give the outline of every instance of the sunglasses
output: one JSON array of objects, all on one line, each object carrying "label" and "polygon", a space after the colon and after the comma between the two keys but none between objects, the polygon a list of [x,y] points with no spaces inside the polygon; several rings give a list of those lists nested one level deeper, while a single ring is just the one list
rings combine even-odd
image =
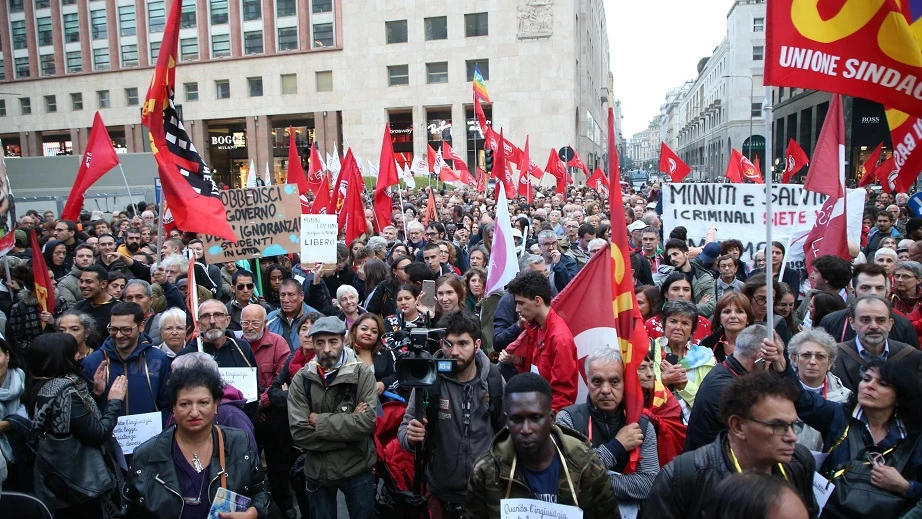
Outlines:
[{"label": "sunglasses", "polygon": [[237,284],[236,287],[237,290],[241,290],[246,289],[251,290],[255,287],[254,283],[247,283],[245,284]]}]

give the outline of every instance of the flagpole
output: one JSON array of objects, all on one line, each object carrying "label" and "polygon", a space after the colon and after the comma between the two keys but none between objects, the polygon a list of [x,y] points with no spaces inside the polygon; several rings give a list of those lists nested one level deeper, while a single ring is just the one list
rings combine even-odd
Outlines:
[{"label": "flagpole", "polygon": [[157,246],[157,253],[158,260],[155,265],[160,267],[163,258],[162,255],[165,227],[164,221],[165,203],[165,197],[163,193],[163,187],[161,187],[161,199],[159,209],[159,226]]},{"label": "flagpole", "polygon": [[[785,253],[779,272],[779,280],[782,279],[786,269],[788,255],[790,255],[790,249],[793,241],[793,237],[797,226],[795,222],[791,227],[786,244]],[[799,206],[795,206],[795,210],[799,210],[801,208],[806,206],[806,202],[809,195],[808,191],[804,188],[802,190],[802,194]],[[799,292],[799,287],[796,288]]]},{"label": "flagpole", "polygon": [[124,180],[130,201],[130,205],[134,208],[134,215],[140,216],[136,205],[133,200],[128,183],[127,178],[124,172],[121,162],[118,162],[118,165]]},{"label": "flagpole", "polygon": [[402,196],[402,191],[398,186],[398,195],[400,202],[400,212],[402,216],[401,219],[403,223],[404,236],[404,240],[408,239],[407,238],[406,216],[404,213],[404,204]]},{"label": "flagpole", "polygon": [[[767,258],[765,270],[766,276],[766,319],[767,335],[769,340],[774,340],[774,326],[773,283],[771,254],[772,248],[772,230],[773,214],[772,201],[773,171],[770,167],[766,168],[765,179],[766,203],[766,254]],[[765,143],[765,154],[767,163],[772,164],[772,126],[773,106],[770,101],[772,97],[771,86],[765,86],[764,91]]]}]

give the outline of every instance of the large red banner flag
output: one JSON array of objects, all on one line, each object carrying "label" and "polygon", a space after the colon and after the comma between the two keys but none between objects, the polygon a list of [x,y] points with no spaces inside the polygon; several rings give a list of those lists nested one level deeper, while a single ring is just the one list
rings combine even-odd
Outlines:
[{"label": "large red banner flag", "polygon": [[192,143],[174,106],[175,77],[182,2],[172,2],[152,80],[142,110],[142,123],[148,128],[151,148],[157,163],[165,199],[170,208],[177,227],[181,230],[212,235],[231,241],[236,241],[235,233],[227,221],[225,208],[217,186],[212,177],[210,168],[206,165]]},{"label": "large red banner flag", "polygon": [[804,184],[804,189],[817,193],[822,193],[835,198],[844,196],[844,186],[845,136],[845,127],[840,94],[833,94],[826,117],[817,140],[811,163]]},{"label": "large red banner flag", "polygon": [[858,186],[863,187],[872,183],[876,178],[876,170],[880,155],[882,151],[883,143],[882,141],[868,156],[862,166],[862,172],[863,174],[859,182]]},{"label": "large red banner flag", "polygon": [[596,189],[603,197],[608,198],[610,186],[608,178],[604,174],[601,168],[597,166],[592,175],[587,179],[586,184],[589,187]]},{"label": "large red banner flag", "polygon": [[507,148],[500,144],[505,141],[502,130],[498,136],[498,140],[495,141],[497,147],[494,150],[494,166],[492,172],[493,175],[498,181],[497,189],[500,183],[505,190],[507,199],[513,199],[515,196],[515,183],[510,170],[507,166],[507,161],[512,160],[507,154]]},{"label": "large red banner flag", "polygon": [[659,171],[663,173],[668,174],[673,182],[680,182],[693,170],[672,150],[667,146],[665,142],[661,142],[661,146]]},{"label": "large red banner flag", "polygon": [[119,163],[119,160],[99,111],[94,115],[94,122],[88,138],[87,146],[70,193],[61,215],[61,219],[77,221],[84,202],[84,196],[88,188]]},{"label": "large red banner flag", "polygon": [[582,170],[587,176],[591,173],[588,168],[584,162],[578,155],[574,148],[574,153],[572,158],[570,160],[566,165],[572,167]]},{"label": "large red banner flag", "polygon": [[792,138],[789,141],[785,154],[785,168],[783,176],[782,183],[788,183],[792,177],[806,165],[810,163],[807,155],[797,141]]},{"label": "large red banner flag", "polygon": [[311,146],[311,152],[309,164],[308,183],[309,190],[316,196],[322,186],[328,184],[325,180],[324,170],[325,166],[324,161],[321,159],[316,140]]},{"label": "large red banner flag", "polygon": [[551,147],[549,154],[548,160],[544,171],[552,175],[556,180],[556,194],[564,194],[566,191],[566,187],[567,175],[565,166],[563,162],[559,157],[558,152]]},{"label": "large red banner flag", "polygon": [[289,145],[286,184],[293,184],[297,185],[299,195],[302,195],[311,190],[305,175],[297,145],[296,135],[293,127],[289,126]]},{"label": "large red banner flag", "polygon": [[386,123],[379,162],[377,184],[375,189],[374,200],[375,224],[379,231],[392,223],[393,202],[391,190],[392,186],[399,185],[399,180],[389,124]]},{"label": "large red banner flag", "polygon": [[904,173],[903,169],[897,167],[895,157],[896,156],[892,156],[880,164],[872,174],[879,182],[885,192],[890,193],[908,192],[918,174]]},{"label": "large red banner flag", "polygon": [[730,158],[725,176],[733,183],[744,183],[744,180],[749,180],[758,184],[764,183],[755,166],[747,157],[735,149],[732,149]]},{"label": "large red banner flag", "polygon": [[913,21],[918,12],[918,2],[893,0],[854,0],[834,2],[824,2],[805,0],[774,0],[767,3],[767,24],[765,62],[765,84],[813,89],[866,98],[917,117],[922,116],[922,39],[915,38],[921,28]]},{"label": "large red banner flag", "polygon": [[329,210],[332,198],[331,195],[329,182],[326,175],[322,175],[321,184],[318,188],[310,209],[310,214],[332,214]]},{"label": "large red banner flag", "polygon": [[53,282],[46,264],[34,230],[29,230],[32,250],[32,257],[31,264],[33,272],[35,296],[42,310],[53,314],[56,306],[56,301]]},{"label": "large red banner flag", "polygon": [[345,192],[337,219],[340,230],[344,228],[346,243],[351,243],[368,231],[364,213],[364,203],[363,194],[365,185],[359,167],[350,148],[342,164],[342,182],[341,187]]}]

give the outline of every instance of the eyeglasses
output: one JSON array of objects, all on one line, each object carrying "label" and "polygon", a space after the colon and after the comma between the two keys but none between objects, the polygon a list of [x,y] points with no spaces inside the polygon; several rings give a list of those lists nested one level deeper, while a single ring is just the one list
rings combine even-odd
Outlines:
[{"label": "eyeglasses", "polygon": [[112,327],[111,325],[106,327],[111,335],[117,335],[120,333],[126,336],[132,333],[137,325],[134,325],[130,327]]},{"label": "eyeglasses", "polygon": [[229,316],[225,313],[214,313],[212,314],[203,314],[199,315],[199,321],[221,320]]},{"label": "eyeglasses", "polygon": [[264,321],[262,320],[257,320],[249,321],[243,320],[245,321],[240,321],[240,323],[241,327],[260,326],[262,325]]},{"label": "eyeglasses", "polygon": [[438,232],[432,231],[434,232],[427,232],[424,234],[428,237],[438,236]]},{"label": "eyeglasses", "polygon": [[255,287],[254,283],[242,283],[236,285],[236,289],[239,290],[245,290],[243,289],[251,290]]},{"label": "eyeglasses", "polygon": [[55,227],[54,232],[64,232],[68,231],[68,228],[56,228]]},{"label": "eyeglasses", "polygon": [[770,427],[772,430],[773,435],[781,437],[787,434],[788,430],[792,430],[796,434],[803,430],[804,422],[799,420],[790,423],[782,422],[766,422],[761,420],[750,418],[744,418],[744,419]]},{"label": "eyeglasses", "polygon": [[823,353],[817,352],[804,352],[797,355],[802,361],[808,361],[812,358],[815,358],[819,362],[825,362],[829,357],[828,355]]},{"label": "eyeglasses", "polygon": [[893,276],[895,280],[902,280],[917,279],[916,276],[911,275],[907,274],[900,274],[898,273]]},{"label": "eyeglasses", "polygon": [[763,296],[754,296],[753,298],[755,302],[761,305],[765,305],[767,302],[767,297]]}]

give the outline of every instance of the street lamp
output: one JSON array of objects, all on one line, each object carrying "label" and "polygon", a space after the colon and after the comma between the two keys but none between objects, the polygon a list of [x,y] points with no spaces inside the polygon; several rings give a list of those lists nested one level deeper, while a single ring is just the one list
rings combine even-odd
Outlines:
[{"label": "street lamp", "polygon": [[748,79],[750,83],[750,108],[749,141],[750,145],[749,152],[749,159],[752,160],[752,156],[753,139],[752,141],[753,133],[753,117],[752,113],[753,99],[753,92],[754,84],[753,80],[751,76],[735,75],[723,75],[722,78],[739,78]]}]

